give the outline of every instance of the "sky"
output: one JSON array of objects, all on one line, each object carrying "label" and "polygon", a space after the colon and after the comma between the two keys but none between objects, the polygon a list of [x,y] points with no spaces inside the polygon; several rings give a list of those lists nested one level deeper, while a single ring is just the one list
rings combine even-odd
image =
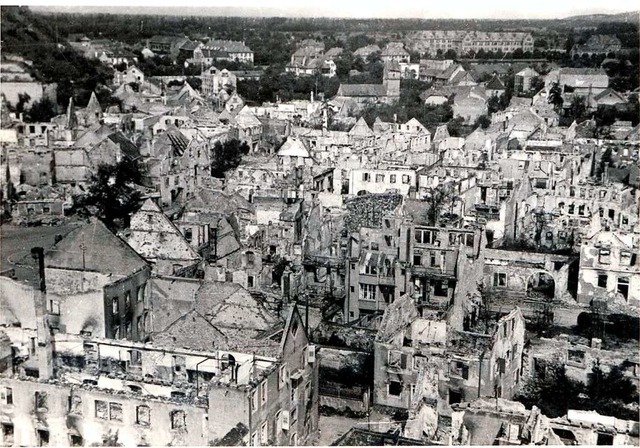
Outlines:
[{"label": "sky", "polygon": [[215,15],[258,16],[327,17],[369,18],[399,18],[528,19],[564,18],[572,15],[593,14],[609,14],[639,10],[634,1],[626,0],[483,0],[292,0],[271,0],[267,1],[253,0],[193,0],[183,7],[175,7],[176,2],[167,1],[113,0],[97,3],[101,6],[82,7],[83,2],[64,0],[55,0],[44,3],[40,1],[20,3],[32,6],[36,10],[79,12],[83,11],[140,14]]}]

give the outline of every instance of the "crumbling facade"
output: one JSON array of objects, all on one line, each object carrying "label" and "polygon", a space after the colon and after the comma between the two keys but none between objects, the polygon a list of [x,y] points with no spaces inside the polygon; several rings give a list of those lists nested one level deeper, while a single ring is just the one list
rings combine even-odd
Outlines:
[{"label": "crumbling facade", "polygon": [[512,398],[521,381],[522,357],[524,345],[524,319],[520,310],[516,308],[498,321],[497,325],[486,334],[452,330],[448,324],[448,315],[436,310],[422,309],[421,314],[409,297],[405,296],[388,308],[382,321],[375,345],[375,361],[373,399],[375,404],[406,409],[419,413],[422,406],[430,406],[432,417],[437,420],[437,414],[450,415],[451,405],[481,397]]}]

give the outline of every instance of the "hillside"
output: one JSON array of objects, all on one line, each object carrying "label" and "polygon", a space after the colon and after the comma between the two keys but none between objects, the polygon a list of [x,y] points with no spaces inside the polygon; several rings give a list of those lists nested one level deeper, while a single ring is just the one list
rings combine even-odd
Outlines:
[{"label": "hillside", "polygon": [[112,77],[112,70],[97,60],[89,60],[76,53],[65,40],[60,38],[45,16],[35,14],[26,7],[1,6],[2,54],[15,54],[33,62],[29,69],[31,74],[38,80],[44,83],[57,83],[58,105],[65,107],[72,94],[77,104],[83,105],[87,103],[92,91],[96,91],[100,100],[106,100],[111,94],[105,87]]},{"label": "hillside", "polygon": [[604,23],[602,22],[633,23],[638,24],[640,20],[640,11],[633,11],[629,12],[614,14],[600,14],[580,15],[567,17],[564,20],[575,22],[591,22]]}]

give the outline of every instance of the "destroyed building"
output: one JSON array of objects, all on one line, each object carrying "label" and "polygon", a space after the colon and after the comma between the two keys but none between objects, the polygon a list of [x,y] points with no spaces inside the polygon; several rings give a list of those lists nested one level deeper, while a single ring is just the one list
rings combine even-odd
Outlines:
[{"label": "destroyed building", "polygon": [[[188,296],[182,299],[183,314],[173,305],[175,319],[161,315],[168,306],[155,310],[156,300],[176,300],[159,297],[157,286],[150,290],[153,313],[170,325],[158,333],[159,320],[153,319],[152,343],[107,339],[100,335],[64,333],[59,327],[54,335],[47,322],[55,315],[48,309],[36,329],[8,326],[2,340],[3,369],[0,373],[0,387],[2,391],[2,439],[4,444],[81,446],[93,444],[108,445],[204,445],[229,443],[259,445],[302,445],[317,427],[317,371],[314,346],[310,345],[304,324],[295,305],[283,321],[263,314],[270,326],[263,331],[250,328],[250,320],[232,322],[240,309],[256,304],[241,290],[221,301],[212,297],[221,287],[214,285],[199,285],[196,280],[176,279],[205,289],[194,297]],[[36,301],[36,309],[45,303]],[[17,350],[5,352],[12,346]],[[193,331],[201,333],[193,338]],[[185,287],[173,291],[174,295]]]},{"label": "destroyed building", "polygon": [[501,319],[485,333],[475,333],[468,331],[458,331],[450,325],[448,315],[439,310],[419,309],[409,296],[405,296],[387,308],[375,342],[375,362],[373,399],[375,404],[411,410],[419,414],[423,406],[431,407],[430,418],[434,436],[438,415],[451,416],[451,405],[481,397],[511,398],[521,380],[522,356],[524,345],[524,319],[519,309],[515,309]]}]

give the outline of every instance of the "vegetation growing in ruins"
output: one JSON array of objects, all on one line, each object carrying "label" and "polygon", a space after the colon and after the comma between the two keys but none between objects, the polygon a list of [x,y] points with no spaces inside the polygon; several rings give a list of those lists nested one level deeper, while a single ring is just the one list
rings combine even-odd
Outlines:
[{"label": "vegetation growing in ruins", "polygon": [[564,364],[557,362],[546,362],[538,366],[534,375],[523,387],[515,399],[523,403],[529,408],[534,405],[538,406],[544,414],[551,418],[563,416],[571,409],[582,410],[595,410],[601,414],[612,416],[623,419],[637,420],[637,411],[633,410],[627,405],[638,402],[638,390],[631,380],[624,376],[624,365],[613,366],[607,374],[603,371],[599,363],[594,366],[592,372],[587,375],[588,379],[586,384],[568,377]]},{"label": "vegetation growing in ruins", "polygon": [[218,178],[224,178],[226,172],[236,168],[242,162],[242,156],[248,154],[250,149],[247,144],[236,139],[232,139],[222,143],[219,141],[216,142],[211,152],[211,176]]},{"label": "vegetation growing in ruins", "polygon": [[142,184],[142,173],[138,163],[127,160],[123,160],[114,165],[104,164],[100,165],[96,173],[91,176],[87,194],[74,197],[74,209],[78,211],[83,210],[102,219],[107,226],[113,230],[118,230],[128,227],[130,217],[138,208],[141,198],[141,193],[136,186]]},{"label": "vegetation growing in ruins", "polygon": [[426,206],[425,211],[425,217],[427,225],[434,226],[438,224],[441,216],[451,210],[459,198],[456,193],[455,184],[440,184],[434,188],[428,188],[426,194],[424,201]]}]

